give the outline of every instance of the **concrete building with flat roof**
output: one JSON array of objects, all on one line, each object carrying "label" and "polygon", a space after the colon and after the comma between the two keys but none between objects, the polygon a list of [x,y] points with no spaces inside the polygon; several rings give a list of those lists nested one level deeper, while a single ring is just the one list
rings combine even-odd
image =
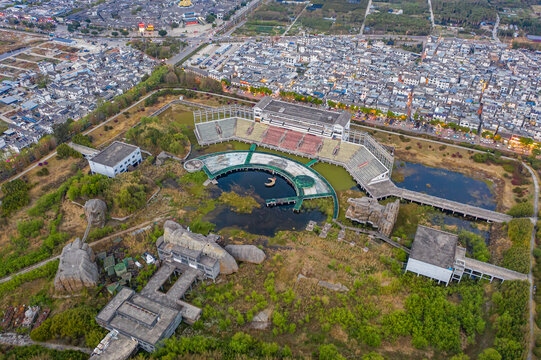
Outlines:
[{"label": "concrete building with flat roof", "polygon": [[458,236],[455,234],[419,225],[412,246],[410,256],[407,263],[406,272],[412,272],[418,275],[422,275],[448,285],[452,280],[461,281],[463,276],[468,276],[472,278],[492,280],[497,279],[502,281],[509,280],[527,280],[527,275],[488,263],[466,257],[466,248],[458,246]]},{"label": "concrete building with flat roof", "polygon": [[118,293],[99,313],[96,317],[96,320],[99,325],[111,331],[115,330],[120,334],[137,341],[138,345],[148,352],[154,351],[157,343],[171,336],[182,320],[182,315],[180,310],[166,305],[153,299],[137,294],[134,290],[127,288],[122,288]]},{"label": "concrete building with flat roof", "polygon": [[335,138],[342,139],[344,135],[344,131],[350,128],[351,115],[346,112],[340,112],[325,110],[320,108],[301,105],[273,99],[270,97],[264,97],[253,107],[255,121],[275,125],[280,127],[329,138]]},{"label": "concrete building with flat roof", "polygon": [[91,170],[94,174],[98,173],[109,177],[113,177],[122,172],[126,172],[130,166],[135,166],[143,161],[140,148],[136,146],[116,141],[88,160]]}]

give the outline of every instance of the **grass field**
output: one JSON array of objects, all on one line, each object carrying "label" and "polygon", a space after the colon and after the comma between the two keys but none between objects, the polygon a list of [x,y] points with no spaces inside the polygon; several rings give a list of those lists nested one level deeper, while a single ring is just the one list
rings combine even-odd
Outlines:
[{"label": "grass field", "polygon": [[235,31],[233,35],[244,36],[256,36],[260,35],[273,36],[280,35],[284,33],[287,27],[291,22],[300,12],[304,8],[304,4],[283,4],[273,2],[261,5],[259,8],[250,15],[246,23]]}]

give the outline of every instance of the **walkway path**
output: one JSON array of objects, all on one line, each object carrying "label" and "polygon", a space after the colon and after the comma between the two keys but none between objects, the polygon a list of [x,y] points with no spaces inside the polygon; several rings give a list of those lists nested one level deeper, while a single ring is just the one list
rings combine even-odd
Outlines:
[{"label": "walkway path", "polygon": [[286,30],[281,37],[282,38],[284,38],[287,34],[289,31],[293,26],[301,15],[303,14],[307,7],[311,5],[311,4],[309,1],[307,4],[301,11],[294,20],[289,26]]},{"label": "walkway path", "polygon": [[435,26],[434,17],[432,6],[431,0],[428,0],[428,3],[430,15],[430,19],[432,28],[436,27]]},{"label": "walkway path", "polygon": [[382,182],[366,186],[366,189],[373,198],[380,199],[392,196],[418,203],[431,206],[437,208],[466,216],[470,216],[475,218],[497,223],[508,222],[513,218],[509,215],[486,209],[458,202],[398,187],[391,180],[387,180]]},{"label": "walkway path", "polygon": [[534,281],[533,274],[532,270],[534,265],[533,256],[533,250],[535,245],[536,227],[535,229],[538,218],[539,202],[539,184],[538,179],[534,171],[527,164],[523,163],[523,164],[530,173],[532,177],[534,184],[535,189],[534,198],[534,214],[531,220],[533,222],[534,226],[532,233],[530,244],[530,272],[528,276],[528,279],[530,283],[529,306],[530,337],[530,342],[528,352],[528,360],[532,360],[532,349],[534,345],[534,308],[533,291]]},{"label": "walkway path", "polygon": [[498,13],[497,15],[496,22],[495,22],[492,33],[492,36],[495,41],[499,43],[501,42],[497,35],[499,25],[500,21],[500,18]]},{"label": "walkway path", "polygon": [[8,345],[13,346],[20,346],[39,345],[48,348],[61,351],[66,350],[70,350],[79,351],[88,354],[92,353],[93,349],[86,348],[67,345],[41,342],[37,342],[32,340],[28,335],[21,335],[14,333],[5,333],[0,335],[0,344]]},{"label": "walkway path", "polygon": [[360,35],[362,36],[364,32],[365,25],[366,19],[369,13],[370,9],[372,5],[372,0],[369,0],[366,10],[362,25],[361,26]]},{"label": "walkway path", "polygon": [[345,229],[356,232],[357,233],[363,233],[372,236],[381,240],[389,244],[394,247],[399,248],[406,252],[408,254],[410,254],[410,249],[394,241],[382,234],[376,231],[370,230],[354,227],[352,227],[344,225],[337,220],[333,220],[335,223],[341,227],[341,229]]}]

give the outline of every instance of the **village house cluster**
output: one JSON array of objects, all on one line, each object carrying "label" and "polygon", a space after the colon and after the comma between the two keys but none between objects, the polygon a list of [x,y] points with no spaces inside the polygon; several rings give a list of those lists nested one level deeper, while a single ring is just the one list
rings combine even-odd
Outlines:
[{"label": "village house cluster", "polygon": [[507,131],[541,140],[541,79],[539,75],[541,55],[531,52],[514,50],[503,44],[428,37],[424,52],[420,55],[385,45],[382,41],[370,41],[349,37],[322,37],[318,36],[274,41],[247,41],[241,45],[235,44],[225,57],[221,54],[208,55],[211,61],[196,61],[193,65],[217,80],[229,79],[233,85],[241,87],[265,87],[276,93],[282,90],[347,104],[352,104],[380,110],[385,114],[390,111],[397,115],[408,115],[412,118],[436,119],[447,123],[451,122],[477,130],[482,120],[482,128],[489,130]]},{"label": "village house cluster", "polygon": [[96,26],[119,29],[124,28],[128,29],[136,27],[138,23],[151,24],[157,29],[163,29],[168,28],[173,23],[181,25],[189,25],[195,23],[204,23],[207,15],[213,14],[220,20],[236,7],[240,6],[241,0],[226,0],[222,1],[210,0],[177,1],[165,0],[160,0],[151,2],[140,0],[133,1],[121,0],[110,0],[88,9],[73,14],[67,17],[67,21],[77,21],[82,22],[89,18],[91,24]]},{"label": "village house cluster", "polygon": [[0,72],[10,76],[10,80],[3,80],[0,84],[0,119],[9,124],[9,128],[0,138],[0,149],[18,152],[22,149],[36,142],[45,134],[52,133],[54,124],[66,122],[69,118],[76,120],[84,116],[94,109],[100,101],[107,101],[131,88],[142,80],[143,75],[150,73],[155,65],[155,61],[136,50],[124,46],[113,48],[103,44],[91,45],[87,47],[72,40],[56,39],[17,52],[3,59],[0,63]]}]

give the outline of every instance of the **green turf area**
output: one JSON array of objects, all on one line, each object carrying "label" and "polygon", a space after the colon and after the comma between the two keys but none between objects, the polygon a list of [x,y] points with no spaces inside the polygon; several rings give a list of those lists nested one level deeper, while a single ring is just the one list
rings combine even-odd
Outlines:
[{"label": "green turf area", "polygon": [[348,190],[357,185],[349,173],[342,167],[336,165],[325,163],[319,162],[312,166],[312,168],[326,178],[336,191],[341,191]]}]

